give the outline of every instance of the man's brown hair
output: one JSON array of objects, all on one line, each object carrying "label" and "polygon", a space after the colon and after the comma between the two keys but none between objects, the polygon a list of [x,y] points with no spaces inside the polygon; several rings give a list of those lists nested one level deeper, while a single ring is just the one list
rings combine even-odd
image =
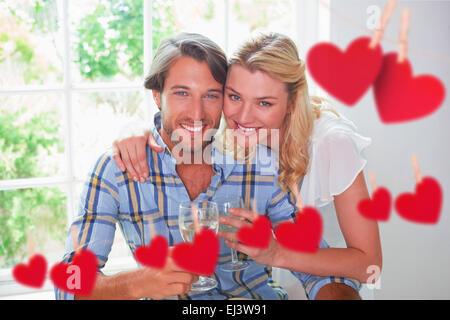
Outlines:
[{"label": "man's brown hair", "polygon": [[179,58],[183,56],[188,56],[193,58],[200,62],[206,61],[215,80],[224,86],[227,74],[227,61],[226,54],[218,45],[208,38],[202,35],[193,33],[181,33],[177,36],[165,39],[159,45],[152,62],[149,73],[145,81],[145,88],[162,92],[167,75],[171,64]]}]

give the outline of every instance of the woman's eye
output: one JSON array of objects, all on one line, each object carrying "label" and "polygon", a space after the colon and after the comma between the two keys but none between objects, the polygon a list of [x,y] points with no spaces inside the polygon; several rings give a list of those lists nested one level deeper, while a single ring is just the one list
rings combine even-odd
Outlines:
[{"label": "woman's eye", "polygon": [[267,107],[272,106],[272,103],[270,103],[266,101],[261,101],[260,104],[260,106]]},{"label": "woman's eye", "polygon": [[230,94],[229,97],[231,100],[238,101],[240,100],[240,97],[236,95],[232,94]]}]

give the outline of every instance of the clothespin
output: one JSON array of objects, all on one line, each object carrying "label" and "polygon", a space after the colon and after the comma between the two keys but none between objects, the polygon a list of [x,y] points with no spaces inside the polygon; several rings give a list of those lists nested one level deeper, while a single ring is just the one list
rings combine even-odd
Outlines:
[{"label": "clothespin", "polygon": [[255,199],[251,199],[251,204],[252,210],[254,214],[254,215],[253,219],[255,220],[257,219],[259,215],[258,216],[257,208],[256,204]]},{"label": "clothespin", "polygon": [[298,189],[298,185],[296,184],[294,184],[291,188],[291,190],[294,196],[296,201],[295,205],[297,209],[297,212],[301,212],[303,208],[302,202],[301,195]]},{"label": "clothespin", "polygon": [[377,186],[374,173],[372,171],[367,175],[369,175],[370,183],[372,190],[372,192],[375,192],[377,188]]},{"label": "clothespin", "polygon": [[196,234],[200,232],[200,226],[198,218],[198,209],[196,205],[192,203],[191,210],[193,220],[194,228]]},{"label": "clothespin", "polygon": [[417,183],[420,183],[422,180],[422,176],[420,168],[418,163],[417,158],[415,154],[412,154],[411,156],[411,160],[415,173],[415,178]]},{"label": "clothespin", "polygon": [[28,256],[31,257],[34,255],[34,244],[30,235],[28,233],[27,236],[27,240],[26,238],[27,244],[27,246]]},{"label": "clothespin", "polygon": [[76,252],[80,249],[79,247],[77,229],[73,224],[71,228],[70,230],[72,239],[73,247],[73,251]]},{"label": "clothespin", "polygon": [[385,29],[394,11],[397,4],[397,0],[389,0],[387,4],[385,6],[381,17],[377,27],[374,32],[372,36],[371,41],[369,45],[369,48],[373,49],[379,44],[383,37]]},{"label": "clothespin", "polygon": [[150,234],[151,232],[150,240],[150,244],[151,242],[155,236],[155,229],[153,224],[153,220],[150,220],[149,222]]},{"label": "clothespin", "polygon": [[398,49],[397,62],[402,64],[405,59],[406,59],[408,46],[408,35],[410,24],[410,20],[411,14],[410,9],[406,8],[405,7],[402,11],[401,16],[400,29],[399,36]]}]

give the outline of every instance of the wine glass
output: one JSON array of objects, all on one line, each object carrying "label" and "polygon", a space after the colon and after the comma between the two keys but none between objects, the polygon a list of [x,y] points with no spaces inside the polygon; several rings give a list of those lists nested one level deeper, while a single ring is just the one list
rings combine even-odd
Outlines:
[{"label": "wine glass", "polygon": [[[217,203],[210,201],[197,201],[195,202],[184,202],[179,205],[179,217],[178,221],[181,234],[185,242],[192,242],[196,233],[196,227],[193,219],[198,219],[197,220],[199,228],[207,228],[211,229],[217,234],[219,223],[219,215]],[[207,291],[216,287],[218,282],[214,279],[209,277],[199,276],[199,280],[191,286],[191,291]],[[195,218],[193,215],[193,209],[197,213]]]},{"label": "wine glass", "polygon": [[[239,196],[234,198],[215,199],[218,205],[219,211],[219,216],[224,216],[236,218],[230,215],[229,210],[231,208],[242,208],[243,206],[242,200]],[[238,260],[236,249],[230,248],[231,252],[231,261],[227,263],[220,266],[221,270],[231,272],[247,269],[251,265],[247,262]],[[237,229],[231,226],[223,224],[219,224],[219,230],[222,232],[237,232]]]}]

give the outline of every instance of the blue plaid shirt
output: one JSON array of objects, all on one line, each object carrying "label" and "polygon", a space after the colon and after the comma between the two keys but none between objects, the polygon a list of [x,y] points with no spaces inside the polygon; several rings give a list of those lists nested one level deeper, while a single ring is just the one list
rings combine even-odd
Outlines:
[{"label": "blue plaid shirt", "polygon": [[[79,246],[93,251],[99,260],[99,273],[106,263],[113,241],[117,223],[119,223],[125,238],[132,252],[139,246],[149,244],[151,237],[149,221],[153,223],[156,233],[165,236],[171,247],[183,241],[178,225],[178,211],[180,202],[190,201],[186,188],[175,169],[176,161],[158,133],[160,126],[160,114],[155,115],[155,123],[153,134],[158,144],[165,147],[165,151],[157,153],[147,147],[147,156],[150,173],[145,183],[134,182],[128,173],[121,172],[108,152],[103,154],[95,164],[84,187],[78,214],[73,223],[77,227]],[[231,155],[221,153],[213,144],[211,149],[214,174],[210,186],[199,195],[196,200],[214,200],[218,198],[238,196],[243,199],[246,208],[250,207],[251,199],[255,199],[258,212],[267,215],[275,228],[281,221],[294,221],[295,208],[288,195],[280,189],[277,183],[277,171],[269,149],[261,147],[251,164],[243,164],[235,161]],[[271,267],[260,265],[245,255],[239,253],[239,258],[249,261],[250,265],[249,269],[233,272],[221,271],[220,265],[231,261],[230,249],[220,238],[220,253],[218,265],[213,276],[218,282],[218,287],[204,293],[189,293],[176,298],[181,299],[227,299],[231,298],[268,299],[288,299],[287,293],[273,280]],[[322,277],[292,272],[303,284],[308,298],[313,299],[320,288],[329,283],[335,282],[344,283],[359,291],[360,283],[346,278]],[[64,261],[70,263],[73,256],[72,239],[69,233]],[[55,288],[56,299],[74,299],[72,295]],[[321,247],[327,247],[326,241],[322,240]]]}]

